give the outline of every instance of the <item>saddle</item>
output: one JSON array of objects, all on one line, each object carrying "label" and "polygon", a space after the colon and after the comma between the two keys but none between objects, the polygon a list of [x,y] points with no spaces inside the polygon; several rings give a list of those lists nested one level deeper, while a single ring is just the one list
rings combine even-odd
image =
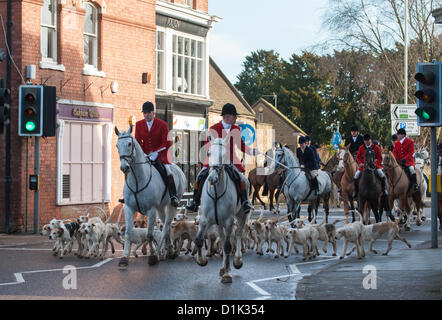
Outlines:
[{"label": "saddle", "polygon": [[[235,183],[235,185],[237,190],[238,198],[238,202],[240,198],[241,189],[243,188],[246,189],[246,186],[239,175],[239,173],[235,170],[233,165],[226,165],[225,168],[228,175]],[[244,183],[244,187],[243,185]]]},{"label": "saddle", "polygon": [[311,190],[315,190],[319,188],[317,178],[315,180],[311,175],[311,173],[309,169],[303,168],[302,170],[304,171],[309,182],[309,185]]}]

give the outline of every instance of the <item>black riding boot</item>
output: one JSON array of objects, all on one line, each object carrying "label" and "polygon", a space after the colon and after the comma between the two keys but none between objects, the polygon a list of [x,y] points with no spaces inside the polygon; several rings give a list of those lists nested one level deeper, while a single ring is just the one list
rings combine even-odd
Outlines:
[{"label": "black riding boot", "polygon": [[410,178],[411,180],[412,190],[416,192],[420,190],[420,189],[417,183],[417,178],[415,173],[413,174],[412,174]]},{"label": "black riding boot", "polygon": [[169,176],[168,177],[168,187],[169,193],[171,200],[171,205],[174,207],[178,207],[179,205],[179,201],[177,196],[175,183],[172,175],[171,175]]},{"label": "black riding boot", "polygon": [[240,195],[242,206],[243,211],[244,209],[245,214],[247,214],[250,212],[251,208],[250,202],[248,196],[246,188],[245,190],[240,190]]},{"label": "black riding boot", "polygon": [[359,189],[359,179],[355,179],[354,182],[354,190],[352,196],[354,200],[358,195]]},{"label": "black riding boot", "polygon": [[200,204],[201,195],[202,191],[202,188],[206,179],[208,175],[208,170],[205,172],[201,172],[195,183],[194,188],[194,193],[193,198],[191,202],[191,204],[187,205],[186,208],[187,210],[193,212],[197,212]]},{"label": "black riding boot", "polygon": [[316,177],[314,178],[313,179],[313,190],[316,190],[314,191],[319,192],[319,183],[317,179],[317,177]]}]

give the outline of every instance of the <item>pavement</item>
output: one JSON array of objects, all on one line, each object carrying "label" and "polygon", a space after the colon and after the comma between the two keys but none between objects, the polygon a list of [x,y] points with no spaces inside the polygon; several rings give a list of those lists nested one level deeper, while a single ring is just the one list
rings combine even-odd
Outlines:
[{"label": "pavement", "polygon": [[438,248],[431,248],[431,241],[427,241],[410,249],[409,248],[392,250],[387,257],[366,252],[370,257],[369,263],[365,259],[359,260],[354,256],[336,262],[317,272],[303,278],[298,284],[296,298],[302,300],[398,300],[442,300],[442,234],[440,231]]}]

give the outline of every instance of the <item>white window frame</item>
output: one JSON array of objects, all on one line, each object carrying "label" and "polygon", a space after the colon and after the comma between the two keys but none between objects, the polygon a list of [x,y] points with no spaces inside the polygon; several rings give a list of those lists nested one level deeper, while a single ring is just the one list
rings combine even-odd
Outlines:
[{"label": "white window frame", "polygon": [[[94,46],[92,54],[92,63],[90,63],[91,53],[89,47],[89,63],[84,62],[86,70],[87,68],[88,70],[88,66],[92,67],[96,69],[98,69],[98,47],[99,43],[98,24],[98,15],[99,11],[97,7],[93,4],[89,2],[84,3],[84,5],[86,10],[86,6],[89,6],[93,8],[93,12],[95,12],[95,22],[94,24],[95,34],[87,33],[84,29],[83,38],[83,53],[84,55],[85,38],[88,37],[93,37],[94,39],[93,44],[94,42]],[[86,19],[87,15],[85,15],[84,19]],[[83,27],[84,25],[84,21],[86,20],[83,20]]]},{"label": "white window frame", "polygon": [[[42,58],[42,62],[51,62],[56,64],[58,59],[58,30],[57,26],[58,20],[58,0],[49,0],[50,4],[55,7],[55,12],[53,13],[54,17],[54,25],[43,24],[43,13],[44,5],[42,6],[40,14],[41,22],[40,29],[41,27],[40,34],[40,50]],[[44,37],[43,36],[44,29],[46,32],[46,29],[52,29],[54,32],[52,36],[53,46],[51,54],[54,58],[48,57],[44,57],[43,52],[43,48],[47,46],[47,41],[45,44],[43,41]],[[49,55],[49,48],[47,48],[47,51]],[[50,38],[48,36],[46,39]]]},{"label": "white window frame", "polygon": [[185,2],[186,6],[188,6],[193,9],[194,4],[194,0],[186,0]]},{"label": "white window frame", "polygon": [[[160,71],[160,75],[162,75],[164,80],[164,89],[157,88],[157,90],[164,91],[168,93],[202,97],[208,97],[208,68],[209,60],[207,47],[208,45],[207,38],[197,36],[177,31],[173,29],[157,26],[157,32],[159,31],[164,33],[164,57],[163,70]],[[193,59],[196,61],[201,61],[201,69],[197,74],[199,75],[201,82],[200,92],[196,91],[194,93],[174,90],[174,84],[176,80],[173,76],[173,56],[178,56],[183,57],[183,63],[181,67],[184,73],[184,64],[185,58]],[[173,53],[173,42],[174,36],[181,37],[191,40],[196,41],[196,50],[197,48],[197,42],[201,42],[201,58],[188,56],[184,56],[184,47],[183,50],[183,55]],[[190,84],[192,83],[192,77],[188,76]],[[188,72],[191,73],[191,65],[190,63]],[[179,64],[176,60],[175,67]],[[194,81],[197,84],[198,79]],[[183,44],[184,45],[184,39]]]},{"label": "white window frame", "polygon": [[[68,205],[83,204],[107,202],[111,202],[111,149],[113,124],[109,122],[95,123],[80,121],[59,119],[58,122],[59,125],[57,135],[57,205]],[[105,143],[103,176],[103,190],[102,201],[86,201],[74,202],[63,198],[63,168],[65,163],[63,158],[64,146],[63,140],[65,131],[66,124],[67,122],[72,123],[103,125],[107,136],[103,140]]]},{"label": "white window frame", "polygon": [[[165,68],[166,56],[166,35],[164,30],[157,30],[156,33],[156,46],[155,44],[156,52],[156,89],[161,90],[165,90],[166,86]],[[161,49],[158,48],[158,40],[159,32],[163,33],[162,34],[162,38],[163,48]],[[160,54],[162,57],[162,63],[163,64],[159,65],[159,58]],[[159,85],[161,82],[162,86],[160,87]]]}]

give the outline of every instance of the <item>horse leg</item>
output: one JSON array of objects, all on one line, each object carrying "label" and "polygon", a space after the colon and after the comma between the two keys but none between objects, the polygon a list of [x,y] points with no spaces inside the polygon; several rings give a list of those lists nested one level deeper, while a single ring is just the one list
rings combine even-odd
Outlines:
[{"label": "horse leg", "polygon": [[167,257],[168,259],[172,259],[176,258],[175,251],[171,242],[170,237],[170,233],[171,229],[170,226],[172,221],[176,214],[177,209],[171,205],[167,205],[165,209],[166,211],[166,219],[165,217],[166,222],[163,228],[163,232],[159,247],[161,247],[162,241],[165,240],[165,244],[167,247]]},{"label": "horse leg", "polygon": [[232,220],[227,222],[227,226],[225,228],[225,240],[223,250],[223,266],[221,270],[224,270],[221,281],[223,283],[232,283],[232,277],[230,274],[231,269],[230,268],[230,257],[232,250],[231,240],[231,236],[233,224],[233,219],[230,219]]},{"label": "horse leg", "polygon": [[122,257],[119,262],[119,267],[122,268],[126,268],[128,265],[128,258],[130,254],[130,250],[131,244],[130,240],[132,228],[133,228],[134,216],[134,210],[128,206],[124,204],[124,210],[125,222],[126,226],[125,237],[124,248]]},{"label": "horse leg", "polygon": [[273,202],[275,190],[276,189],[272,188],[270,189],[269,190],[270,207],[270,211],[273,211],[276,215],[276,212]]},{"label": "horse leg", "polygon": [[247,219],[247,215],[243,214],[242,210],[237,217],[238,222],[238,226],[236,230],[236,246],[237,250],[236,250],[233,262],[233,264],[236,269],[240,269],[241,268],[243,264],[242,255],[242,250],[240,250],[241,246],[242,236],[243,231],[244,233],[244,226]]},{"label": "horse leg", "polygon": [[329,209],[329,204],[330,196],[330,192],[328,195],[324,196],[323,202],[324,200],[323,206],[325,214],[325,223],[328,223]]},{"label": "horse leg", "polygon": [[[265,210],[266,210],[266,206],[262,199],[260,198],[259,193],[259,187],[254,189],[256,190],[255,191],[257,199],[259,200],[264,209]],[[255,193],[254,196],[255,198]],[[254,202],[253,203],[254,205]]]},{"label": "horse leg", "polygon": [[[157,246],[156,251],[153,245],[154,238],[153,233],[156,215],[156,210],[155,208],[151,208],[147,213],[148,219],[148,224],[147,239],[149,246],[149,250],[150,254],[148,257],[148,263],[151,267],[152,266],[158,263],[158,256],[161,251],[161,247],[162,241],[159,242],[161,243]],[[163,226],[163,234],[165,230],[165,226]],[[162,236],[161,238],[163,239],[163,235]]]},{"label": "horse leg", "polygon": [[[197,261],[198,265],[202,266],[206,266],[208,262],[207,257],[202,255],[202,249],[206,232],[208,228],[208,223],[205,215],[202,215],[200,220],[199,227],[197,235],[195,239],[195,244],[197,247]],[[211,242],[209,238],[209,246]],[[209,254],[210,252],[211,248],[210,250],[209,248]]]}]

